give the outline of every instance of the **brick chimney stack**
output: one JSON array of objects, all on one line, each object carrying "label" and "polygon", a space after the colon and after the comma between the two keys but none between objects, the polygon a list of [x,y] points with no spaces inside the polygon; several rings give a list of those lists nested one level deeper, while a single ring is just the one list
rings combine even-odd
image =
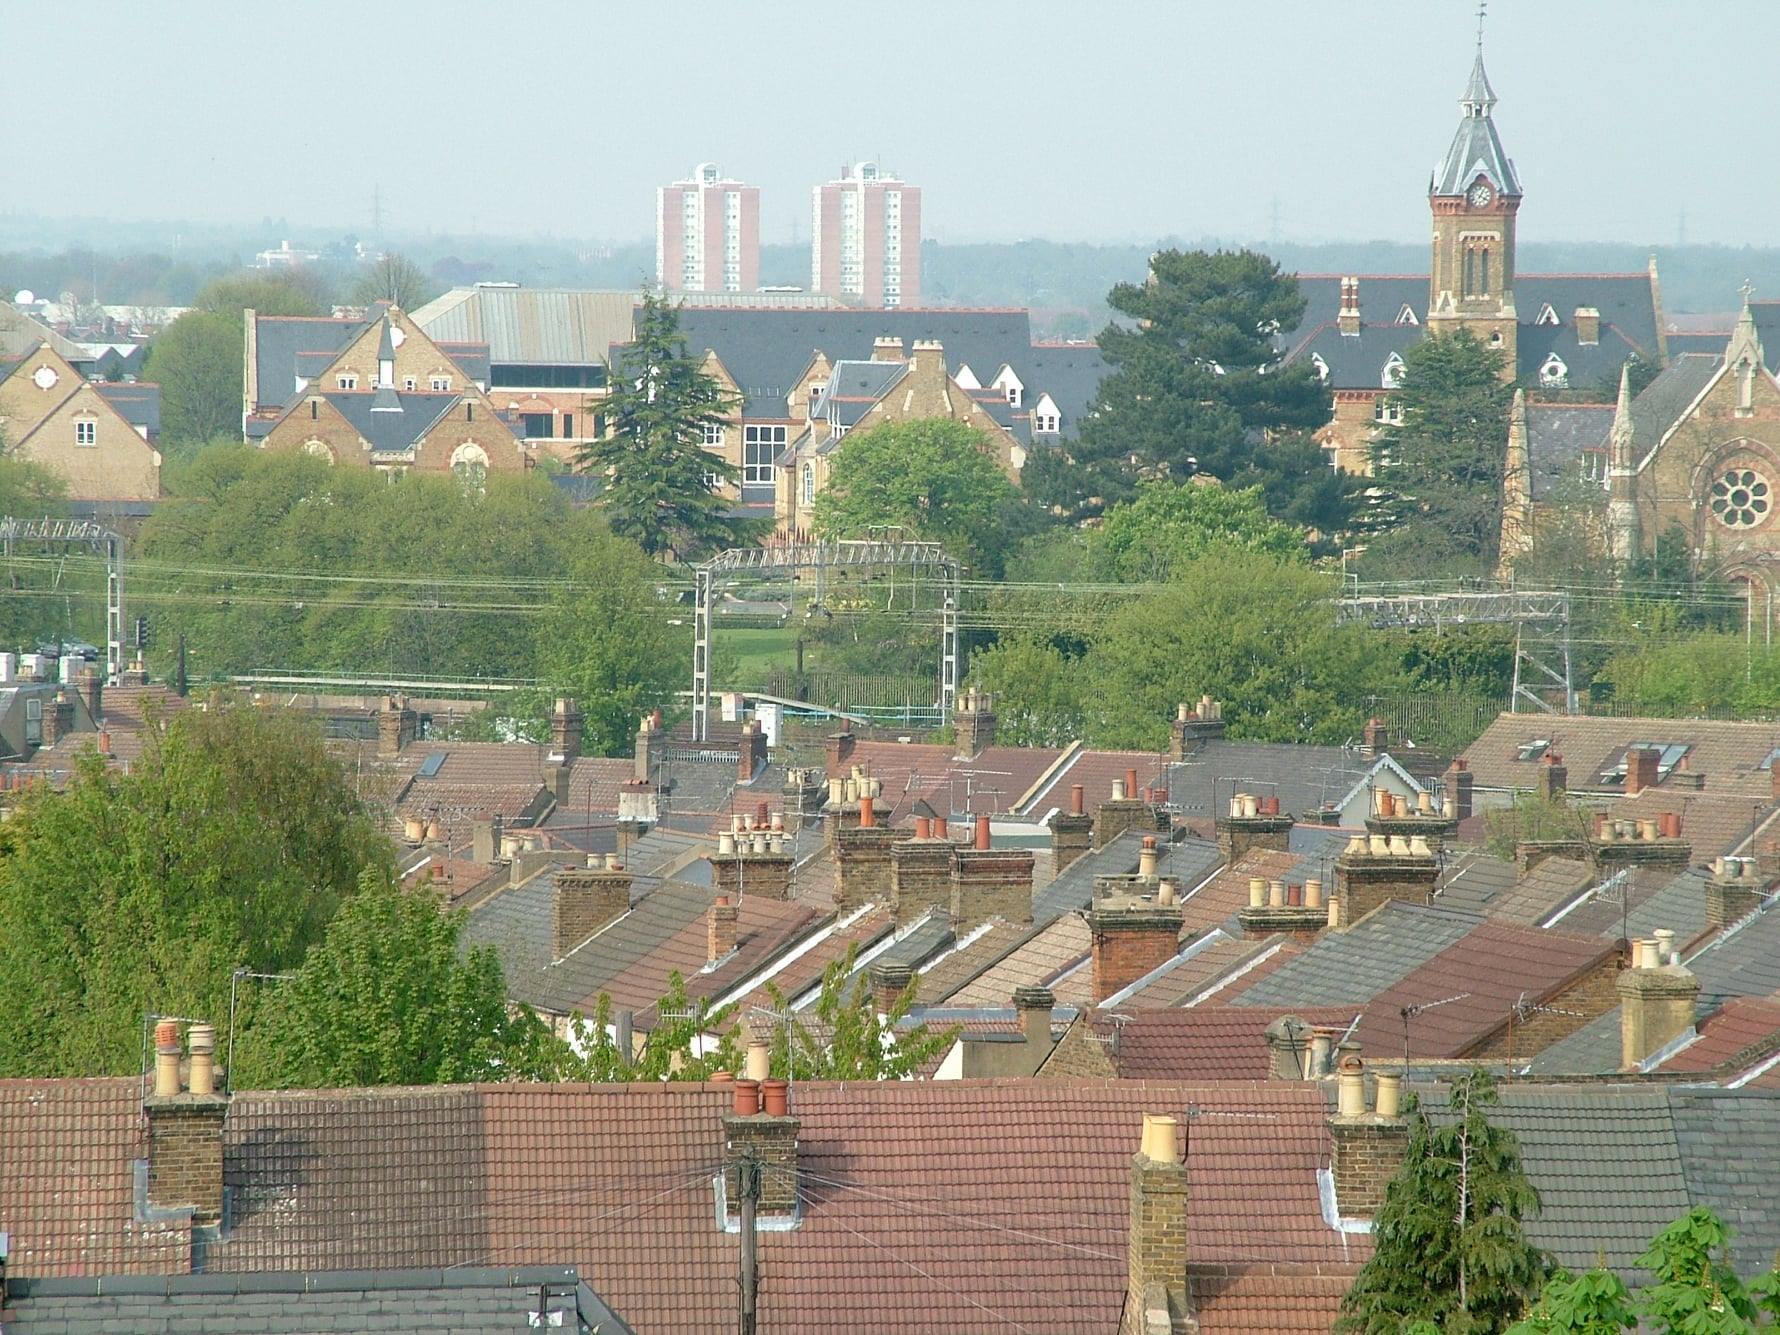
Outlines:
[{"label": "brick chimney stack", "polygon": [[886,335],[875,337],[871,357],[872,361],[887,361],[898,362],[906,360],[905,350],[901,338]]},{"label": "brick chimney stack", "polygon": [[831,829],[837,869],[835,908],[844,912],[868,903],[888,904],[892,897],[892,845],[904,836],[885,821],[880,822],[873,793],[877,781],[862,780],[866,787],[858,796],[856,824],[846,824],[843,816]]},{"label": "brick chimney stack", "polygon": [[1462,757],[1456,757],[1444,773],[1446,808],[1444,813],[1459,820],[1468,819],[1473,813],[1473,798],[1475,777],[1468,767],[1468,762]]},{"label": "brick chimney stack", "polygon": [[917,816],[912,837],[901,838],[890,844],[890,900],[895,921],[899,926],[915,921],[934,909],[949,909],[951,893],[951,872],[953,847],[949,839],[936,836],[930,816]]},{"label": "brick chimney stack", "polygon": [[1624,793],[1627,798],[1634,796],[1646,788],[1654,787],[1659,783],[1661,752],[1655,748],[1635,747],[1625,753],[1625,770]]},{"label": "brick chimney stack", "polygon": [[42,746],[51,748],[74,733],[75,727],[75,704],[66,687],[56,690],[53,698],[45,699],[41,721]]},{"label": "brick chimney stack", "polygon": [[747,785],[765,771],[768,761],[767,737],[758,719],[751,719],[743,724],[739,743],[738,782]]},{"label": "brick chimney stack", "polygon": [[1348,276],[1340,279],[1339,303],[1337,324],[1339,334],[1345,337],[1358,337],[1361,332],[1361,319],[1359,289],[1359,280],[1357,276]]},{"label": "brick chimney stack", "polygon": [[1616,984],[1621,1003],[1622,1068],[1628,1071],[1640,1070],[1647,1060],[1693,1028],[1700,980],[1677,960],[1673,931],[1659,930],[1654,938],[1630,942],[1631,965],[1619,973]]},{"label": "brick chimney stack", "polygon": [[788,831],[794,833],[807,824],[813,824],[820,820],[827,789],[825,772],[819,767],[789,767],[785,773],[782,796],[785,822]]},{"label": "brick chimney stack", "polygon": [[1716,859],[1706,889],[1706,918],[1708,927],[1722,929],[1758,910],[1764,897],[1764,884],[1753,858],[1720,857]]},{"label": "brick chimney stack", "polygon": [[798,1214],[798,1147],[799,1119],[789,1113],[789,1091],[786,1081],[745,1079],[734,1082],[732,1111],[723,1117],[726,1143],[725,1168],[725,1191],[728,1214],[735,1215],[740,1194],[739,1174],[746,1165],[758,1170],[757,1217],[786,1219]]},{"label": "brick chimney stack", "polygon": [[1195,753],[1208,741],[1222,739],[1226,734],[1221,705],[1207,694],[1202,696],[1196,706],[1182,703],[1177,706],[1176,716],[1171,725],[1171,759],[1178,762]]},{"label": "brick chimney stack", "polygon": [[1093,830],[1093,846],[1095,850],[1103,849],[1130,828],[1143,826],[1154,819],[1138,789],[1135,769],[1128,769],[1124,779],[1112,781],[1110,800],[1101,804],[1094,817]]},{"label": "brick chimney stack", "polygon": [[416,739],[418,724],[417,713],[410,707],[406,695],[385,696],[377,715],[378,737],[378,754],[385,756],[397,756]]},{"label": "brick chimney stack", "polygon": [[1541,758],[1541,763],[1535,779],[1535,792],[1540,799],[1547,802],[1557,802],[1563,800],[1567,791],[1567,768],[1562,762],[1562,755],[1548,750]]},{"label": "brick chimney stack", "polygon": [[587,867],[563,867],[554,874],[552,900],[552,958],[560,960],[629,910],[632,875],[615,854],[609,854],[595,866],[596,855],[590,855]]},{"label": "brick chimney stack", "polygon": [[1219,849],[1226,862],[1234,862],[1255,848],[1284,852],[1289,849],[1290,834],[1294,821],[1290,814],[1282,812],[1278,796],[1237,792],[1232,794],[1226,811],[1214,817],[1214,826]]},{"label": "brick chimney stack", "polygon": [[1340,903],[1339,918],[1344,923],[1353,924],[1389,900],[1424,905],[1430,903],[1440,868],[1432,849],[1422,837],[1355,835],[1337,859],[1335,869],[1335,894]]},{"label": "brick chimney stack", "polygon": [[1592,346],[1599,344],[1600,314],[1599,309],[1592,307],[1578,307],[1573,311],[1578,343],[1583,346]]},{"label": "brick chimney stack", "polygon": [[739,910],[728,894],[718,894],[707,912],[707,965],[713,965],[725,959],[737,949]]},{"label": "brick chimney stack", "polygon": [[584,718],[576,700],[570,697],[558,697],[554,703],[551,719],[551,757],[556,764],[568,766],[581,755]]},{"label": "brick chimney stack", "polygon": [[1128,1285],[1118,1335],[1156,1335],[1195,1328],[1188,1307],[1187,1275],[1189,1255],[1187,1235],[1189,1193],[1187,1167],[1181,1160],[1175,1117],[1145,1113],[1140,1146],[1132,1161],[1131,1215],[1128,1236]]},{"label": "brick chimney stack", "polygon": [[732,816],[732,829],[719,835],[717,852],[708,858],[712,871],[712,883],[720,894],[727,894],[738,905],[745,895],[783,901],[792,897],[793,853],[784,831],[782,816],[774,812],[755,817]]},{"label": "brick chimney stack", "polygon": [[971,686],[960,698],[954,718],[956,738],[956,759],[973,759],[995,743],[998,716],[994,713],[992,696]]},{"label": "brick chimney stack", "polygon": [[103,719],[103,699],[104,675],[95,666],[89,666],[82,671],[80,687],[86,710],[94,727],[99,728]]},{"label": "brick chimney stack", "polygon": [[851,720],[842,720],[840,730],[827,736],[825,745],[827,765],[828,777],[846,776],[846,766],[854,753],[857,738],[851,731]]},{"label": "brick chimney stack", "polygon": [[914,984],[914,971],[910,966],[897,963],[877,963],[870,968],[870,977],[875,1009],[881,1014],[890,1014]]},{"label": "brick chimney stack", "polygon": [[1393,739],[1390,728],[1382,718],[1374,716],[1368,719],[1363,728],[1361,750],[1363,754],[1375,757],[1387,751]]},{"label": "brick chimney stack", "polygon": [[1342,1058],[1337,1073],[1337,1111],[1328,1124],[1332,1145],[1331,1164],[1338,1214],[1343,1219],[1373,1219],[1382,1207],[1388,1185],[1402,1167],[1408,1145],[1408,1122],[1401,1114],[1401,1075],[1383,1072],[1376,1075],[1374,1106],[1367,1107],[1365,1068],[1359,1055],[1351,1054]]},{"label": "brick chimney stack", "polygon": [[666,748],[666,740],[660,711],[656,710],[641,719],[635,740],[633,780],[646,783],[653,782]]},{"label": "brick chimney stack", "polygon": [[228,1094],[216,1092],[214,1076],[215,1031],[208,1023],[192,1023],[185,1035],[190,1054],[188,1084],[182,1088],[180,1026],[176,1020],[160,1020],[155,1029],[155,1071],[150,1093],[143,1103],[149,1130],[147,1202],[153,1209],[191,1209],[193,1224],[211,1227],[221,1223],[224,1179],[223,1128],[230,1101]]},{"label": "brick chimney stack", "polygon": [[1085,796],[1083,784],[1071,785],[1068,809],[1054,814],[1051,824],[1051,840],[1055,874],[1060,874],[1070,865],[1091,849],[1093,840],[1093,818],[1085,813]]},{"label": "brick chimney stack", "polygon": [[1095,1006],[1105,1001],[1176,956],[1183,915],[1178,904],[1164,904],[1157,895],[1142,894],[1139,882],[1123,877],[1097,879],[1093,903],[1087,915],[1091,941],[1091,980]]},{"label": "brick chimney stack", "polygon": [[953,929],[960,934],[995,918],[1011,923],[1031,923],[1034,856],[1030,849],[993,848],[990,819],[985,813],[975,816],[973,844],[969,847],[955,846],[952,852],[949,912]]}]

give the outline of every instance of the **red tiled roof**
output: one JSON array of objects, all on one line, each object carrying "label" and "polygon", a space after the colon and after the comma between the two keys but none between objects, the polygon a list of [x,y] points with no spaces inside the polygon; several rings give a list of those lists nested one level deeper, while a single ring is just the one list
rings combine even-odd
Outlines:
[{"label": "red tiled roof", "polygon": [[1068,764],[1060,768],[1026,805],[1029,814],[1038,815],[1052,808],[1067,807],[1072,786],[1078,784],[1084,786],[1084,805],[1090,813],[1110,798],[1113,780],[1124,780],[1128,769],[1136,769],[1140,789],[1158,784],[1164,772],[1165,758],[1154,752],[1127,751],[1083,750]]},{"label": "red tiled roof", "polygon": [[190,1218],[150,1224],[137,1221],[133,1163],[147,1152],[139,1081],[131,1077],[77,1080],[0,1080],[0,1228],[12,1234],[8,1271],[17,1276],[69,1276],[100,1274],[186,1273],[191,1265]]},{"label": "red tiled roof", "polygon": [[1348,1028],[1358,1016],[1359,1007],[1242,1007],[1206,1006],[1192,1009],[1130,1010],[1122,1022],[1103,1012],[1093,1012],[1083,1020],[1100,1039],[1118,1038],[1106,1048],[1119,1077],[1136,1079],[1267,1080],[1271,1062],[1264,1035],[1269,1024],[1288,1013],[1316,1026]]},{"label": "red tiled roof", "polygon": [[1715,1013],[1698,1022],[1699,1036],[1656,1069],[1666,1072],[1715,1072],[1727,1067],[1726,1074],[1733,1074],[1780,1050],[1780,1001],[1764,998],[1731,998]]},{"label": "red tiled roof", "polygon": [[[655,1003],[667,993],[672,972],[681,974],[689,997],[715,996],[737,985],[793,941],[803,935],[817,915],[808,905],[744,895],[738,907],[737,949],[716,968],[706,971],[708,948],[708,914],[703,913],[598,990],[610,996],[615,1007],[645,1011],[643,1028],[649,1027]],[[593,1015],[599,998],[598,993],[583,1000],[578,1008],[586,1015]]]},{"label": "red tiled roof", "polygon": [[[888,908],[874,908],[842,926],[838,925],[818,942],[776,971],[769,980],[787,999],[793,998],[820,982],[828,965],[844,958],[850,945],[856,945],[862,950],[893,929],[894,924]],[[746,1015],[751,1007],[772,1005],[764,983],[738,1000],[738,1013]]]},{"label": "red tiled roof", "polygon": [[[1403,1007],[1429,1007],[1411,1018],[1410,1049],[1414,1058],[1459,1058],[1480,1041],[1506,1027],[1518,1002],[1536,1003],[1552,996],[1591,968],[1600,967],[1617,952],[1617,943],[1602,937],[1533,929],[1491,920],[1482,923],[1375,998],[1367,1006],[1355,1036],[1364,1051],[1392,1053],[1404,1050]],[[1576,1016],[1567,1028],[1578,1029],[1596,1016]]]},{"label": "red tiled roof", "polygon": [[1000,814],[1011,811],[1063,752],[1053,748],[989,747],[973,758],[959,760],[951,746],[859,740],[843,769],[858,766],[882,785],[881,803],[889,808],[891,821],[906,820],[915,801],[924,801],[940,814]]}]

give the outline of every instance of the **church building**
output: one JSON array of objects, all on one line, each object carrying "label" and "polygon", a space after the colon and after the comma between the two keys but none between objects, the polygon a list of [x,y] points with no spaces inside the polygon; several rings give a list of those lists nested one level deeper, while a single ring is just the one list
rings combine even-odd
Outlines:
[{"label": "church building", "polygon": [[1492,118],[1497,99],[1486,75],[1480,43],[1462,96],[1458,129],[1430,178],[1431,249],[1429,274],[1298,275],[1308,306],[1299,328],[1285,336],[1287,362],[1309,362],[1334,392],[1334,414],[1321,436],[1332,465],[1350,472],[1370,472],[1369,445],[1377,430],[1392,420],[1390,392],[1400,381],[1406,349],[1429,331],[1466,329],[1503,352],[1510,374],[1521,385],[1555,390],[1603,387],[1606,396],[1621,367],[1632,357],[1658,366],[1668,359],[1655,259],[1644,274],[1523,274],[1516,268],[1517,226],[1524,189]]}]

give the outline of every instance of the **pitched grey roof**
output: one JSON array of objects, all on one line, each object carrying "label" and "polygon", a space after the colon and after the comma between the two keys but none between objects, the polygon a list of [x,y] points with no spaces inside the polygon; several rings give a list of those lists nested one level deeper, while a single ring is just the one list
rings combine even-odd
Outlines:
[{"label": "pitched grey roof", "polygon": [[900,337],[906,349],[917,338],[942,341],[949,371],[967,363],[977,370],[987,365],[991,376],[1004,364],[1014,365],[1031,398],[1047,387],[1026,373],[1031,351],[1030,322],[1026,310],[800,310],[688,307],[680,312],[680,331],[690,352],[714,351],[742,391],[744,415],[755,417],[786,416],[785,397],[818,350],[831,362],[869,360],[877,337]]},{"label": "pitched grey roof", "polygon": [[1460,100],[1464,115],[1443,160],[1436,168],[1430,181],[1430,194],[1449,196],[1462,194],[1480,174],[1490,180],[1500,193],[1511,196],[1521,196],[1522,190],[1513,166],[1502,145],[1491,115],[1496,99],[1489,85],[1479,49],[1465,90]]},{"label": "pitched grey roof", "polygon": [[311,1335],[326,1331],[454,1332],[460,1335],[503,1335],[527,1327],[527,1316],[539,1310],[540,1286],[547,1286],[546,1311],[561,1314],[562,1330],[616,1335],[629,1330],[570,1268],[529,1266],[505,1269],[389,1270],[225,1275],[119,1276],[73,1279],[24,1279],[10,1283],[7,1330],[25,1335],[99,1335],[111,1331],[154,1332],[158,1335],[206,1335],[219,1329],[250,1335]]},{"label": "pitched grey roof", "polygon": [[1485,914],[1490,903],[1518,882],[1518,870],[1514,862],[1480,854],[1472,854],[1463,858],[1446,869],[1437,890],[1435,903],[1443,907]]},{"label": "pitched grey roof", "polygon": [[511,999],[557,1013],[567,1013],[598,993],[600,988],[660,946],[707,910],[714,895],[713,888],[670,879],[651,888],[632,883],[632,909],[560,960],[553,960],[550,940],[556,869],[546,869],[517,886],[504,890],[470,911],[463,936],[465,948],[492,945],[499,954]]},{"label": "pitched grey roof", "polygon": [[1728,997],[1760,997],[1780,991],[1780,906],[1771,906],[1735,924],[1686,961],[1689,968],[1701,979],[1701,1004],[1714,1006]]},{"label": "pitched grey roof", "polygon": [[611,345],[629,340],[637,294],[632,291],[612,291],[479,286],[453,289],[411,313],[414,320],[433,340],[486,345],[488,361],[495,364],[605,366]]},{"label": "pitched grey roof", "polygon": [[1357,335],[1343,335],[1332,321],[1315,329],[1294,355],[1295,362],[1318,358],[1328,369],[1328,384],[1336,388],[1384,388],[1385,370],[1393,357],[1401,359],[1406,349],[1421,338],[1425,332],[1420,326],[1385,323],[1365,324]]},{"label": "pitched grey roof", "polygon": [[1550,404],[1532,403],[1527,406],[1527,445],[1533,499],[1545,499],[1561,484],[1579,482],[1582,475],[1580,460],[1585,451],[1605,452],[1615,413],[1613,404]]},{"label": "pitched grey roof", "polygon": [[1603,318],[1595,343],[1582,344],[1571,312],[1560,307],[1554,309],[1562,322],[1556,325],[1536,323],[1537,308],[1519,310],[1522,322],[1518,325],[1516,350],[1517,374],[1524,384],[1541,384],[1540,372],[1553,355],[1565,368],[1561,386],[1572,390],[1597,391],[1606,398],[1613,394],[1621,366],[1640,352],[1637,343]]},{"label": "pitched grey roof", "polygon": [[1367,1003],[1463,937],[1482,921],[1481,916],[1463,911],[1390,902],[1345,930],[1326,934],[1311,947],[1232,999],[1234,1005],[1303,1006]]},{"label": "pitched grey roof", "polygon": [[1178,804],[1187,819],[1203,821],[1214,817],[1214,784],[1222,784],[1221,793],[1227,801],[1231,779],[1255,785],[1255,791],[1279,796],[1282,811],[1296,816],[1342,800],[1371,769],[1376,759],[1342,747],[1215,740],[1205,743],[1186,760],[1169,764],[1165,781],[1171,804]]},{"label": "pitched grey roof", "polygon": [[1648,453],[1702,391],[1723,365],[1722,354],[1687,353],[1673,358],[1670,363],[1632,402],[1633,450],[1639,458]]},{"label": "pitched grey roof", "polygon": [[373,453],[400,453],[406,451],[457,404],[460,396],[444,393],[398,392],[384,387],[372,392],[327,391],[322,396],[337,409],[371,446]]},{"label": "pitched grey roof", "polygon": [[1693,1203],[1709,1207],[1734,1230],[1730,1249],[1738,1271],[1749,1276],[1769,1268],[1780,1245],[1780,1195],[1773,1186],[1780,1178],[1780,1100],[1770,1091],[1675,1088],[1670,1093],[1675,1133]]},{"label": "pitched grey roof", "polygon": [[[942,910],[933,910],[901,931],[891,944],[867,960],[862,959],[848,975],[844,987],[849,990],[876,964],[895,964],[916,968],[954,942],[955,937],[948,914]],[[803,994],[802,1005],[810,1005],[820,992],[820,979]]]},{"label": "pitched grey roof", "polygon": [[322,318],[270,316],[255,316],[255,350],[258,409],[265,410],[281,407],[290,401],[296,393],[296,379],[304,373],[299,369],[299,360],[306,354],[331,360],[363,327],[362,321]]},{"label": "pitched grey roof", "polygon": [[122,382],[97,382],[94,389],[132,425],[146,429],[151,440],[158,436],[161,424],[161,390],[158,384]]},{"label": "pitched grey roof", "polygon": [[[1597,1252],[1605,1252],[1608,1265],[1632,1279],[1637,1259],[1653,1236],[1692,1204],[1666,1089],[1647,1086],[1570,1086],[1548,1087],[1504,1085],[1488,1120],[1516,1134],[1527,1174],[1543,1200],[1540,1212],[1525,1224],[1530,1240],[1554,1253],[1560,1264],[1577,1271],[1597,1264]],[[1416,1090],[1431,1118],[1440,1119],[1446,1111],[1446,1089]]]},{"label": "pitched grey roof", "polygon": [[1049,394],[1059,410],[1063,435],[1073,436],[1088,413],[1097,395],[1099,386],[1109,369],[1097,345],[1089,343],[1033,345],[1024,364],[1015,367],[1027,388],[1024,404],[1035,407],[1042,394]]},{"label": "pitched grey roof", "polygon": [[813,405],[813,416],[825,418],[831,416],[841,427],[852,427],[908,372],[910,363],[903,361],[871,360],[867,361],[843,361],[835,363],[828,383]]}]

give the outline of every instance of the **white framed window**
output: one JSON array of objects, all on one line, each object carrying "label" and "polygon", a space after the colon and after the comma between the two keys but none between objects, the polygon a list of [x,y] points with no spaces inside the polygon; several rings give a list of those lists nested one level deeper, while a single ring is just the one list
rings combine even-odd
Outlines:
[{"label": "white framed window", "polygon": [[1054,434],[1060,432],[1060,417],[1055,414],[1040,413],[1034,416],[1034,431],[1043,434]]},{"label": "white framed window", "polygon": [[1561,388],[1567,386],[1568,369],[1566,364],[1553,352],[1546,359],[1539,369],[1538,376],[1541,386]]},{"label": "white framed window", "polygon": [[827,386],[822,381],[810,384],[806,406],[807,414],[813,421],[816,415],[818,399],[825,393]]},{"label": "white framed window", "polygon": [[1607,452],[1599,450],[1585,450],[1580,453],[1581,474],[1583,481],[1593,483],[1604,483],[1607,478]]},{"label": "white framed window", "polygon": [[1403,411],[1400,405],[1386,397],[1381,396],[1374,401],[1374,420],[1379,423],[1393,425],[1400,424],[1403,420]]},{"label": "white framed window", "polygon": [[707,471],[703,475],[704,484],[707,491],[717,493],[721,490],[723,479],[717,472]]},{"label": "white framed window", "polygon": [[1399,387],[1404,373],[1405,365],[1401,357],[1394,350],[1389,356],[1384,364],[1381,376],[1381,386],[1386,389],[1394,389]]},{"label": "white framed window", "polygon": [[806,506],[813,504],[814,494],[814,472],[813,463],[805,462],[802,466],[801,473],[802,495],[802,504]]},{"label": "white framed window", "polygon": [[1017,384],[1009,384],[1006,388],[1006,395],[1009,405],[1017,407],[1021,405],[1022,395],[1022,387]]},{"label": "white framed window", "polygon": [[1311,363],[1318,376],[1320,381],[1327,382],[1331,373],[1328,364],[1319,354],[1313,353],[1311,357]]},{"label": "white framed window", "polygon": [[720,423],[705,422],[702,426],[703,445],[707,448],[721,448],[724,438],[724,426]]},{"label": "white framed window", "polygon": [[402,388],[406,392],[415,392],[417,388],[417,378],[413,376],[407,376],[403,378]]},{"label": "white framed window", "polygon": [[430,377],[429,384],[432,392],[451,392],[452,382],[450,376],[435,375]]},{"label": "white framed window", "polygon": [[355,391],[358,386],[358,378],[356,373],[344,373],[337,376],[337,386],[340,391]]},{"label": "white framed window", "polygon": [[76,419],[74,426],[75,442],[76,446],[92,447],[97,445],[96,432],[97,425],[96,419],[88,418]]},{"label": "white framed window", "polygon": [[743,484],[770,484],[775,481],[776,473],[775,458],[786,445],[788,428],[783,425],[746,425],[744,429],[743,468]]}]

